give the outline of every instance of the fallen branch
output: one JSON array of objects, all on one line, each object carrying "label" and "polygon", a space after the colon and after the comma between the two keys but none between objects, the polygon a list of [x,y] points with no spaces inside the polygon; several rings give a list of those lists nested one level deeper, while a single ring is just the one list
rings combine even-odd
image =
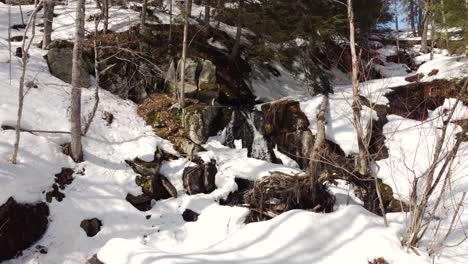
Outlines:
[{"label": "fallen branch", "polygon": [[[36,133],[42,133],[59,134],[70,134],[70,132],[66,131],[57,131],[39,130],[35,130],[29,129],[19,128],[19,131],[23,132]],[[4,130],[15,130],[15,126],[3,125],[0,127]]]}]

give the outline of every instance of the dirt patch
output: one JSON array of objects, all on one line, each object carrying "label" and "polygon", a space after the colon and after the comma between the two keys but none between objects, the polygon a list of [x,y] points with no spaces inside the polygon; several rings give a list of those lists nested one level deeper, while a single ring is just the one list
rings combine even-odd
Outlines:
[{"label": "dirt patch", "polygon": [[4,260],[10,259],[15,257],[23,250],[29,247],[39,240],[46,231],[48,224],[49,209],[46,203],[43,202],[35,204],[23,204],[17,203],[11,196],[4,205],[0,206],[0,262]]}]

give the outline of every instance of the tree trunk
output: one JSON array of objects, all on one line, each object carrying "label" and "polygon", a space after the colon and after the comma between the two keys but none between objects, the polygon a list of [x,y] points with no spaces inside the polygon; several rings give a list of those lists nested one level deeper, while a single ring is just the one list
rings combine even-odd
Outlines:
[{"label": "tree trunk", "polygon": [[415,5],[414,0],[410,0],[409,3],[409,10],[410,22],[411,30],[413,34],[413,36],[417,36],[416,26],[415,19]]},{"label": "tree trunk", "polygon": [[423,30],[421,36],[421,52],[426,53],[428,52],[428,30],[430,18],[430,5],[431,1],[429,0],[425,0],[424,3],[423,25]]},{"label": "tree trunk", "polygon": [[53,16],[55,4],[55,0],[46,0],[43,2],[44,10],[43,20],[44,28],[44,33],[43,37],[42,48],[44,49],[50,44],[51,40],[52,29],[53,21],[54,16]]},{"label": "tree trunk", "polygon": [[146,22],[147,6],[148,0],[143,0],[143,4],[141,14],[140,28],[140,32],[142,35],[145,31],[146,27]]},{"label": "tree trunk", "polygon": [[[309,165],[307,169],[307,173],[310,178],[310,189],[312,190],[311,194],[313,195],[317,193],[315,190],[318,188],[319,183],[319,175],[321,164],[321,159],[324,153],[325,131],[325,125],[326,121],[325,118],[328,102],[328,95],[323,95],[322,100],[319,111],[317,115],[317,132],[310,158]],[[316,197],[312,197],[312,201],[317,202]]]},{"label": "tree trunk", "polygon": [[104,12],[103,17],[104,15],[103,32],[105,34],[107,34],[108,30],[109,20],[109,0],[104,0],[104,4],[103,9]]},{"label": "tree trunk", "polygon": [[434,47],[437,35],[435,34],[437,34],[435,26],[434,19],[431,19],[431,45],[430,56],[430,60],[433,60],[434,58]]},{"label": "tree trunk", "polygon": [[237,29],[236,32],[235,42],[229,58],[230,58],[231,61],[234,61],[239,54],[240,44],[242,33],[242,21],[243,23],[242,15],[242,11],[244,0],[239,0],[238,13]]},{"label": "tree trunk", "polygon": [[191,1],[186,1],[185,4],[185,12],[183,13],[184,17],[184,23],[183,40],[182,49],[181,68],[180,91],[179,100],[180,100],[179,104],[182,111],[182,126],[185,126],[185,68],[186,60],[188,31],[189,7],[189,2]]},{"label": "tree trunk", "polygon": [[347,0],[348,6],[348,16],[350,32],[350,46],[352,58],[352,76],[353,98],[352,106],[353,112],[353,119],[355,127],[357,134],[357,141],[359,146],[358,167],[359,173],[362,175],[367,175],[368,171],[367,149],[364,143],[365,139],[361,122],[361,112],[360,93],[358,77],[358,68],[359,68],[355,45],[355,35],[354,16],[352,4],[352,0]]},{"label": "tree trunk", "polygon": [[418,28],[418,35],[421,36],[423,29],[423,1],[425,0],[419,0],[419,4],[416,6],[417,11],[418,23],[417,22]]},{"label": "tree trunk", "polygon": [[207,25],[209,25],[210,19],[210,14],[211,10],[210,3],[211,5],[210,1],[211,2],[210,0],[205,0],[205,12],[204,23]]},{"label": "tree trunk", "polygon": [[444,32],[444,39],[447,50],[449,47],[449,36],[447,28],[446,14],[445,9],[445,4],[444,0],[441,0],[441,7],[442,5],[441,11],[442,21],[442,25]]},{"label": "tree trunk", "polygon": [[[21,62],[22,62],[22,67],[21,76],[19,81],[18,102],[17,118],[16,122],[15,131],[15,140],[13,152],[11,159],[12,164],[17,164],[17,158],[19,150],[20,136],[22,115],[23,111],[24,97],[24,85],[27,65],[29,56],[28,53],[34,39],[35,35],[35,31],[36,15],[40,8],[42,1],[38,4],[36,0],[35,5],[36,7],[31,15],[27,25],[23,34],[23,42],[21,47],[24,52]],[[26,44],[26,36],[28,31],[31,26],[31,36],[29,40],[28,44]]]},{"label": "tree trunk", "polygon": [[395,25],[396,37],[397,55],[397,62],[400,63],[399,50],[400,52],[399,34],[399,30],[398,11],[397,0],[393,0],[394,6]]},{"label": "tree trunk", "polygon": [[173,7],[173,0],[169,0],[169,25],[168,42],[169,51],[172,55],[172,29]]},{"label": "tree trunk", "polygon": [[192,9],[192,1],[194,0],[188,0],[186,1],[188,5],[187,7],[186,5],[186,9],[188,17],[191,17]]},{"label": "tree trunk", "polygon": [[75,162],[79,162],[83,160],[83,155],[81,139],[81,103],[80,70],[82,62],[82,54],[84,34],[85,3],[85,0],[78,0],[76,8],[75,35],[73,54],[72,77],[71,110],[71,157]]}]

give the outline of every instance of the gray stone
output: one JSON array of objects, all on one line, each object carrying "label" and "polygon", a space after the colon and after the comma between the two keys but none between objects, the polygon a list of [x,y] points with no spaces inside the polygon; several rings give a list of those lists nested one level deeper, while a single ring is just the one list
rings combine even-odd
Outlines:
[{"label": "gray stone", "polygon": [[203,60],[201,63],[201,70],[198,82],[201,91],[202,90],[208,89],[211,90],[216,84],[216,67],[211,61],[207,60]]},{"label": "gray stone", "polygon": [[[46,57],[49,68],[51,74],[65,82],[71,84],[72,78],[72,72],[73,44],[62,40],[54,41],[48,46],[49,51]],[[86,66],[83,59],[80,69],[80,82],[79,80],[80,87],[87,87],[91,86],[89,74]]]}]

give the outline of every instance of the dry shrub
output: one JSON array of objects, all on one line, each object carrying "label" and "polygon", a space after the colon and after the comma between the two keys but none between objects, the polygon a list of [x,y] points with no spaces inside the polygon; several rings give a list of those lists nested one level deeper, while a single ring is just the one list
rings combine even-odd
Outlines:
[{"label": "dry shrub", "polygon": [[254,188],[247,192],[244,197],[246,205],[252,210],[247,220],[249,222],[268,220],[284,212],[295,209],[299,209],[310,210],[316,212],[332,212],[335,201],[335,197],[329,193],[328,188],[325,184],[318,184],[316,188],[311,188],[311,177],[290,175],[279,172],[272,172],[270,176],[262,178],[256,182]]}]

